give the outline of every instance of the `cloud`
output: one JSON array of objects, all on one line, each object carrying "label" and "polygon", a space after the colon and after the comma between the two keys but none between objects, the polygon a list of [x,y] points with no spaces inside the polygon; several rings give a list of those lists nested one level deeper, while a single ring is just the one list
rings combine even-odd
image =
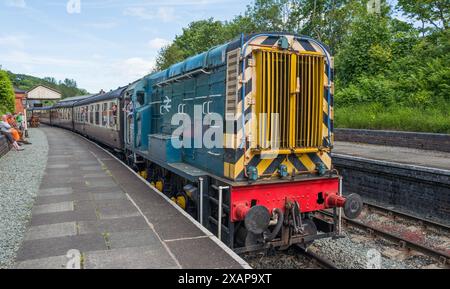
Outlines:
[{"label": "cloud", "polygon": [[170,22],[176,20],[176,17],[174,12],[174,8],[170,7],[160,7],[157,12],[158,18],[164,22]]},{"label": "cloud", "polygon": [[108,59],[101,55],[95,54],[86,59],[82,58],[64,57],[57,57],[46,55],[40,55],[32,54],[22,51],[12,51],[8,53],[0,53],[0,61],[4,66],[4,68],[15,72],[25,73],[39,77],[52,76],[58,79],[71,78],[76,79],[79,87],[84,88],[91,92],[101,91],[100,89],[108,90],[125,85],[143,77],[151,72],[155,64],[155,60],[152,58],[139,57],[139,56],[120,59]]},{"label": "cloud", "polygon": [[154,19],[153,14],[148,11],[147,10],[146,8],[142,7],[129,7],[124,10],[123,14],[127,16],[137,17],[137,18],[145,20],[149,20]]},{"label": "cloud", "polygon": [[90,64],[90,62],[81,60],[76,60],[72,58],[59,58],[51,56],[42,56],[32,55],[26,52],[22,51],[12,51],[12,52],[5,54],[0,55],[0,60],[5,61],[13,61],[14,63],[26,65],[45,65],[63,67],[82,67]]},{"label": "cloud", "polygon": [[110,29],[114,28],[118,26],[118,23],[113,21],[109,21],[111,22],[101,22],[85,23],[84,26],[89,28],[100,29]]},{"label": "cloud", "polygon": [[9,48],[22,49],[25,47],[25,43],[27,36],[21,35],[0,35],[0,48]]},{"label": "cloud", "polygon": [[26,7],[26,3],[25,0],[6,0],[6,5],[11,7],[24,8]]},{"label": "cloud", "polygon": [[150,48],[157,50],[159,50],[164,47],[170,44],[171,42],[169,40],[161,38],[155,38],[151,40],[150,40],[148,44]]},{"label": "cloud", "polygon": [[133,57],[117,62],[114,66],[120,71],[124,78],[130,80],[128,81],[133,81],[138,79],[150,73],[153,68],[155,64],[154,60],[147,60],[143,58],[139,57]]},{"label": "cloud", "polygon": [[123,14],[126,16],[130,16],[135,17],[142,20],[152,20],[157,19],[162,21],[163,22],[167,23],[173,21],[177,19],[174,8],[170,7],[159,7],[155,14],[154,10],[144,7],[140,6],[138,7],[129,7],[124,10]]}]

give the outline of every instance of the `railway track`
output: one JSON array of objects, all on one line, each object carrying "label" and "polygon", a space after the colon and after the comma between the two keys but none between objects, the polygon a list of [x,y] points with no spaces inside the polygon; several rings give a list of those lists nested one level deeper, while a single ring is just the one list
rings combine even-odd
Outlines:
[{"label": "railway track", "polygon": [[316,264],[320,267],[324,269],[339,269],[336,264],[335,264],[331,261],[315,253],[310,250],[306,249],[300,245],[295,245],[295,247],[297,251],[305,256]]},{"label": "railway track", "polygon": [[[366,231],[369,235],[378,236],[395,243],[401,248],[416,251],[431,257],[441,265],[450,265],[450,255],[446,252],[433,248],[417,242],[400,236],[379,228],[356,220],[352,220],[344,217],[342,217],[343,224],[347,226],[354,227]],[[370,212],[376,210],[394,218],[402,218],[410,221],[414,221],[418,224],[429,228],[429,227],[450,231],[450,228],[446,225],[423,219],[407,214],[375,205],[371,204],[364,204]],[[324,211],[318,213],[331,218],[331,213]]]},{"label": "railway track", "polygon": [[381,206],[370,203],[364,203],[364,205],[368,211],[375,211],[381,212],[395,219],[397,217],[405,219],[416,222],[421,225],[428,228],[428,227],[446,230],[450,231],[450,226],[448,225],[437,222],[431,220],[423,219],[413,215],[405,213],[406,212],[401,212],[397,210],[385,208]]}]

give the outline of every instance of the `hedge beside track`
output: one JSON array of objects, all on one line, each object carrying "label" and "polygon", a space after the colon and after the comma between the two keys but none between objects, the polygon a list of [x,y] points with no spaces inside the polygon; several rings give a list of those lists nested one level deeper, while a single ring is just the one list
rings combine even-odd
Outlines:
[{"label": "hedge beside track", "polygon": [[419,149],[432,150],[450,152],[450,135],[448,134],[425,133],[378,130],[350,129],[335,129],[335,140],[337,141],[354,142],[372,144],[392,146],[405,147]]}]

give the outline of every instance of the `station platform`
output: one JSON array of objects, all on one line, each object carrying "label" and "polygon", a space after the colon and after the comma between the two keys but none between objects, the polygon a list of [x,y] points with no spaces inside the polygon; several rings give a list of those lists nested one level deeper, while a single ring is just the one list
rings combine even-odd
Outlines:
[{"label": "station platform", "polygon": [[402,147],[398,147],[379,145],[367,144],[348,142],[342,142],[336,141],[333,148],[332,155],[345,155],[362,158],[389,162],[414,166],[444,170],[450,170],[450,152],[443,152],[428,150],[417,149]]},{"label": "station platform", "polygon": [[73,256],[73,250],[81,253],[81,268],[89,269],[98,268],[181,268],[185,269],[198,268],[250,268],[248,264],[187,214],[170,201],[112,155],[95,144],[69,131],[51,127],[41,127],[47,137],[49,148],[47,165],[32,212],[32,216],[23,242],[16,256],[16,268],[65,268]]}]

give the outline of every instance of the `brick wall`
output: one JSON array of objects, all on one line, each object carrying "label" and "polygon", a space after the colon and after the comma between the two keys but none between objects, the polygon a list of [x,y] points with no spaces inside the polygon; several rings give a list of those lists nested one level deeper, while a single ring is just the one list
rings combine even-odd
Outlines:
[{"label": "brick wall", "polygon": [[25,97],[26,97],[25,93],[17,92],[15,92],[15,106],[16,110],[15,113],[19,113],[20,112],[24,113],[24,107],[22,102]]},{"label": "brick wall", "polygon": [[450,224],[450,171],[424,168],[418,168],[410,165],[394,164],[372,160],[362,160],[354,157],[346,156],[334,156],[333,159],[335,166],[343,176],[343,188],[344,194],[355,193],[359,194],[366,200],[381,204],[385,206],[392,206],[404,211],[414,214],[432,219],[440,222]]},{"label": "brick wall", "polygon": [[386,131],[380,130],[346,129],[335,129],[335,140],[337,141],[356,142],[382,145],[406,147],[420,149],[443,151],[450,152],[450,134],[421,133],[413,132]]}]

